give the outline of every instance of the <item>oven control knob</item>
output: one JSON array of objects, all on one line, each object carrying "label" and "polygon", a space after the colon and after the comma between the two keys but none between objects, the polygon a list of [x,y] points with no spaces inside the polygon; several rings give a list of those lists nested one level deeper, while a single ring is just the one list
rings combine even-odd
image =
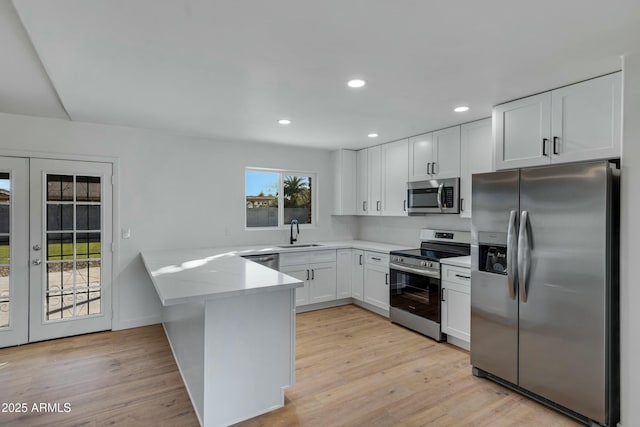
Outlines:
[{"label": "oven control knob", "polygon": [[420,265],[424,267],[428,266],[427,265],[426,261],[421,261],[421,264]]},{"label": "oven control knob", "polygon": [[404,263],[404,259],[402,258],[401,257],[399,261],[402,263]]}]

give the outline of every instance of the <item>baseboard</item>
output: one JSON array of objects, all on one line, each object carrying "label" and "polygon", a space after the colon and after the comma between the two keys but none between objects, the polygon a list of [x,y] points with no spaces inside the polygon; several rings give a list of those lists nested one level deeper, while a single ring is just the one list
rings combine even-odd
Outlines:
[{"label": "baseboard", "polygon": [[355,299],[353,299],[353,304],[354,304],[369,311],[371,311],[384,317],[388,319],[389,317],[389,312],[388,310],[384,310],[365,302]]},{"label": "baseboard", "polygon": [[344,305],[350,304],[353,302],[352,298],[347,298],[343,299],[318,303],[299,306],[296,307],[296,313],[300,313],[339,306]]},{"label": "baseboard", "polygon": [[113,330],[120,330],[133,328],[145,326],[162,323],[162,318],[160,314],[155,316],[150,316],[142,318],[123,320],[118,321],[113,323]]},{"label": "baseboard", "polygon": [[467,351],[470,351],[470,343],[461,339],[454,337],[450,335],[447,335],[447,342],[450,344],[454,345],[463,349]]}]

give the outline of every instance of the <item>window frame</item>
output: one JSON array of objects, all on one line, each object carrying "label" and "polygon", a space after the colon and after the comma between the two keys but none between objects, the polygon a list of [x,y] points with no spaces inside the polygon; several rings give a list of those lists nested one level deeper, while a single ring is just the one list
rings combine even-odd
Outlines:
[{"label": "window frame", "polygon": [[[243,197],[244,215],[244,230],[256,230],[260,231],[271,230],[289,230],[292,225],[284,223],[284,176],[305,176],[312,178],[313,186],[311,196],[311,216],[312,220],[310,224],[299,224],[300,229],[312,229],[317,227],[318,223],[318,210],[317,206],[318,196],[318,173],[298,170],[257,167],[248,166],[244,168],[244,193]],[[260,172],[264,172],[279,173],[277,190],[278,196],[278,226],[249,227],[247,225],[246,189],[247,183],[247,171]]]}]

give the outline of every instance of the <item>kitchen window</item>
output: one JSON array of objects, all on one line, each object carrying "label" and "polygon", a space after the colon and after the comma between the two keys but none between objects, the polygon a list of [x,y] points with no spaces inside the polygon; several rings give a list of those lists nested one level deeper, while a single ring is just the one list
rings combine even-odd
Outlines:
[{"label": "kitchen window", "polygon": [[247,168],[245,172],[245,200],[246,228],[271,228],[286,227],[295,219],[301,225],[314,225],[316,216],[315,209],[315,201],[317,185],[316,174],[281,170],[252,168]]}]

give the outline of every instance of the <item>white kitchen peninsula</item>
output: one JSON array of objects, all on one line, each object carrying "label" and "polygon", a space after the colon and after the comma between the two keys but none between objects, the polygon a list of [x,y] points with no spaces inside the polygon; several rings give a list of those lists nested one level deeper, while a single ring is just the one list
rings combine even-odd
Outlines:
[{"label": "white kitchen peninsula", "polygon": [[299,280],[227,252],[219,250],[191,250],[142,253],[143,261],[163,305],[163,324],[181,374],[200,422],[204,426],[229,425],[284,406],[284,389],[294,384],[295,362],[295,289],[304,285]]}]

